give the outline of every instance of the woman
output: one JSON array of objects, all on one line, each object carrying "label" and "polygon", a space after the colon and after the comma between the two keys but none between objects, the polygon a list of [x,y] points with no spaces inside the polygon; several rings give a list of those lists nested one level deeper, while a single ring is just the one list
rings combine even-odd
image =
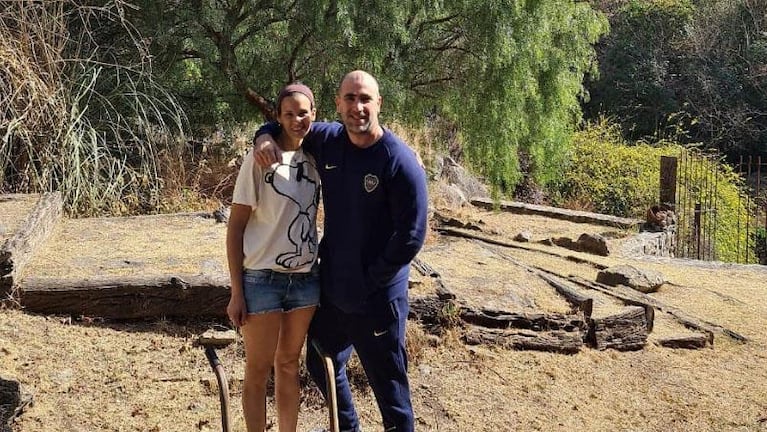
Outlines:
[{"label": "woman", "polygon": [[313,94],[307,86],[297,83],[282,88],[277,99],[277,117],[283,128],[277,143],[283,152],[281,161],[267,168],[259,168],[250,154],[245,157],[236,182],[227,233],[227,252],[231,281],[231,297],[226,311],[234,325],[241,328],[246,354],[245,376],[242,403],[248,432],[263,432],[266,424],[266,388],[271,366],[275,372],[275,394],[280,432],[296,431],[299,402],[299,358],[310,321],[319,302],[319,279],[316,267],[317,245],[316,219],[320,182],[314,160],[301,149],[302,140],[309,130],[316,113]]}]

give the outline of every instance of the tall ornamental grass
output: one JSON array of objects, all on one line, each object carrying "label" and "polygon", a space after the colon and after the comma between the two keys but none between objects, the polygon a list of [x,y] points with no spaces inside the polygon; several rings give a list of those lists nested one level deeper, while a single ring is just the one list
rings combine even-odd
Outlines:
[{"label": "tall ornamental grass", "polygon": [[101,7],[89,6],[73,0],[17,0],[0,5],[0,166],[0,193],[62,192],[68,214],[82,216],[152,212],[158,208],[163,185],[158,166],[159,155],[178,146],[183,139],[185,118],[175,99],[154,82],[151,75],[151,63],[142,39],[124,17],[129,4],[118,0]]}]

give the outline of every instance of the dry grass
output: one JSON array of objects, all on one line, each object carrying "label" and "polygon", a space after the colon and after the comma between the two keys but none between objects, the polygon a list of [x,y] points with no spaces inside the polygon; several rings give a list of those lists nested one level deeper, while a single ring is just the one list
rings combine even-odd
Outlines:
[{"label": "dry grass", "polygon": [[[604,264],[627,263],[662,272],[670,282],[654,296],[697,317],[731,328],[750,339],[740,344],[718,334],[713,347],[701,350],[673,350],[650,345],[638,352],[597,351],[587,348],[574,355],[506,350],[488,346],[468,347],[460,341],[458,328],[437,337],[424,333],[417,322],[409,322],[410,373],[418,431],[754,431],[767,431],[767,339],[766,274],[764,267],[699,264],[678,261],[584,256]],[[45,317],[5,309],[0,312],[0,376],[19,380],[35,396],[35,403],[16,424],[16,430],[26,432],[79,431],[220,431],[215,381],[201,351],[190,346],[195,335],[215,323],[157,321],[132,323],[74,322],[64,317]],[[467,242],[448,242],[436,237],[420,257],[439,270],[463,297],[495,301],[504,290],[543,303],[550,295],[533,278],[507,264],[491,251]],[[593,278],[595,268],[531,250],[503,249],[504,253],[528,264]],[[537,218],[498,215],[495,228],[511,233],[524,227],[534,227],[538,235],[603,229],[581,224],[575,227]],[[237,345],[219,351],[232,382],[234,430],[243,430],[238,398],[241,390],[242,348]],[[314,387],[306,386],[299,431],[324,424],[326,416]],[[379,416],[370,392],[358,386],[354,391],[366,430],[379,430]],[[675,323],[659,313],[658,330],[671,331]],[[577,253],[539,245],[542,250],[570,255]],[[194,227],[175,226],[180,237]],[[363,376],[355,365],[355,382]],[[489,215],[481,213],[474,216],[491,221]],[[43,259],[34,268],[45,267]],[[152,229],[141,234],[152,237]]]},{"label": "dry grass", "polygon": [[104,276],[134,275],[138,272],[149,275],[177,274],[218,274],[227,272],[225,245],[226,225],[199,214],[171,214],[148,216],[108,218],[65,219],[48,242],[33,256],[27,268],[40,278],[65,278],[82,279]]}]

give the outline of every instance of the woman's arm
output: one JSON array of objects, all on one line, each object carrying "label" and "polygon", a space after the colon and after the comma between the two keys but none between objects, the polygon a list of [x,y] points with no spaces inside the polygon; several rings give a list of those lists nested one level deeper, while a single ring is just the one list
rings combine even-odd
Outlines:
[{"label": "woman's arm", "polygon": [[237,327],[241,327],[244,323],[247,317],[247,311],[244,298],[243,289],[243,261],[244,257],[243,246],[244,231],[250,217],[251,207],[246,205],[233,203],[231,208],[230,215],[227,226],[226,245],[228,263],[231,285],[230,299],[227,309],[227,314],[232,322]]}]

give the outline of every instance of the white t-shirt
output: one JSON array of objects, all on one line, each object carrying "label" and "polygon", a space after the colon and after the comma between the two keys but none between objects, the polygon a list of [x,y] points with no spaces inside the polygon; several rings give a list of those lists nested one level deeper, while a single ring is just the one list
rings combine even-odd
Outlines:
[{"label": "white t-shirt", "polygon": [[296,151],[287,151],[282,153],[282,163],[276,163],[268,168],[262,168],[256,164],[251,150],[245,157],[237,178],[233,194],[233,203],[251,206],[252,211],[243,237],[244,268],[257,270],[270,269],[276,271],[290,273],[308,272],[316,260],[318,247],[316,224],[316,216],[320,190],[320,178],[313,158],[300,149]]}]

